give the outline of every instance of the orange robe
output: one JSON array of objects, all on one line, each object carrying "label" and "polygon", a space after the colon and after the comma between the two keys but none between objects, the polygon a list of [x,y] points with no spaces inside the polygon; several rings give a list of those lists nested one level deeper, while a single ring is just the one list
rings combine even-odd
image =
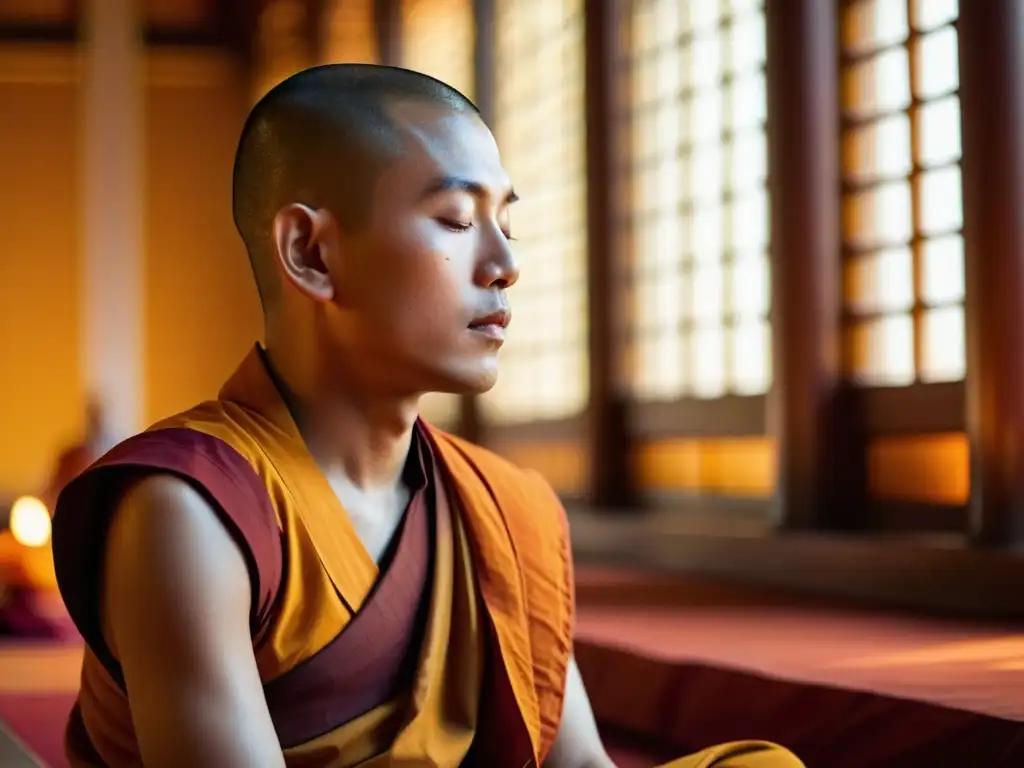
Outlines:
[{"label": "orange robe", "polygon": [[[381,768],[403,758],[421,765],[532,768],[543,763],[558,730],[572,645],[574,602],[568,527],[561,504],[539,475],[518,469],[491,453],[418,423],[405,479],[414,493],[380,569],[367,553],[324,475],[310,456],[257,348],[249,355],[215,400],[180,414],[121,444],[68,486],[60,497],[54,521],[53,554],[63,598],[87,645],[78,700],[67,728],[67,746],[71,766],[141,766],[121,669],[102,639],[98,602],[106,526],[121,489],[142,472],[172,472],[200,487],[246,556],[253,588],[250,632],[268,706],[288,767]],[[675,762],[671,768],[697,768],[704,765],[790,768],[799,762],[730,762],[731,756],[783,755],[772,747],[728,745]]]},{"label": "orange robe", "polygon": [[571,653],[574,605],[568,532],[563,510],[544,480],[455,438],[418,423],[408,479],[415,491],[394,542],[390,563],[381,571],[364,548],[332,489],[308,452],[256,348],[214,400],[165,421],[117,447],[64,489],[55,514],[53,544],[58,580],[67,608],[87,643],[79,697],[68,728],[68,753],[73,766],[141,764],[119,665],[102,640],[98,602],[106,526],[121,487],[142,472],[172,472],[201,488],[244,552],[253,586],[251,625],[255,653],[270,713],[289,766],[374,767],[400,756],[434,760],[438,765],[538,766],[550,748],[559,725],[566,671]]}]

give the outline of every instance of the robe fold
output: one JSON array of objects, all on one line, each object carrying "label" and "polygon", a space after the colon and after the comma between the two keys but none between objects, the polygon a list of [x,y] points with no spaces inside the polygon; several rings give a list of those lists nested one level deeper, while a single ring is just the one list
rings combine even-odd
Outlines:
[{"label": "robe fold", "polygon": [[769,742],[752,740],[727,743],[715,746],[665,764],[658,768],[804,768],[804,764],[794,755],[784,748]]},{"label": "robe fold", "polygon": [[289,766],[376,767],[407,761],[447,766],[472,765],[518,768],[541,764],[557,732],[571,647],[574,608],[568,530],[561,506],[542,478],[418,422],[405,480],[413,492],[388,556],[378,567],[361,542],[330,485],[310,455],[256,347],[224,387],[219,398],[164,421],[113,449],[63,490],[54,518],[54,558],[62,596],[86,644],[80,693],[67,730],[67,749],[72,766],[140,766],[123,675],[102,637],[99,606],[102,561],[109,519],[126,486],[147,473],[172,473],[203,492],[244,555],[252,584],[250,631],[269,711]]}]

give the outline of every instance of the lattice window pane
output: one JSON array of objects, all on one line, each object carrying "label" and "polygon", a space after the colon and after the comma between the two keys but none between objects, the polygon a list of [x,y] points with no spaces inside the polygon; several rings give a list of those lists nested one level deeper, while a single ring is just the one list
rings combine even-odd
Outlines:
[{"label": "lattice window pane", "polygon": [[900,247],[865,253],[847,260],[844,272],[846,301],[847,307],[859,314],[880,314],[911,311],[914,303],[913,266],[912,254],[909,247]]},{"label": "lattice window pane", "polygon": [[920,196],[919,229],[924,236],[946,233],[952,230],[959,230],[962,226],[962,186],[959,166],[952,166],[923,173],[920,178]]},{"label": "lattice window pane", "polygon": [[324,16],[326,22],[322,30],[326,63],[379,63],[379,55],[374,17],[374,0],[329,0]]},{"label": "lattice window pane", "polygon": [[911,134],[909,117],[905,114],[895,114],[865,125],[851,128],[844,137],[844,169],[847,179],[854,182],[863,182],[878,178],[890,178],[908,175],[912,169]]},{"label": "lattice window pane", "polygon": [[961,378],[964,374],[962,201],[960,111],[957,35],[954,24],[959,11],[955,0],[855,0],[846,4],[843,17],[844,177],[845,303],[848,319],[848,374],[864,383],[890,385]]},{"label": "lattice window pane", "polygon": [[621,119],[629,125],[631,145],[626,170],[633,196],[625,204],[629,217],[631,264],[630,369],[635,395],[642,399],[668,399],[684,396],[714,398],[729,393],[763,393],[770,385],[770,349],[767,319],[769,300],[767,253],[770,234],[767,191],[765,36],[764,4],[756,0],[705,0],[685,4],[674,0],[638,0],[632,4],[630,56],[625,68],[631,79],[631,107]]},{"label": "lattice window pane", "polygon": [[954,303],[962,303],[965,295],[964,272],[964,244],[960,234],[926,241],[923,245],[922,254],[922,298],[928,304],[933,306]]},{"label": "lattice window pane", "polygon": [[922,104],[918,112],[920,126],[917,150],[920,164],[927,167],[932,167],[954,163],[961,158],[961,136],[960,132],[961,120],[959,100],[955,95],[932,102]]},{"label": "lattice window pane", "polygon": [[911,102],[909,56],[904,48],[888,50],[866,60],[853,64],[845,71],[843,79],[843,97],[850,113],[861,119],[867,119],[897,110],[908,108]]},{"label": "lattice window pane", "polygon": [[915,97],[926,100],[949,94],[957,90],[959,83],[957,37],[956,30],[951,26],[947,26],[918,39],[914,47],[915,56],[916,82],[913,89]]},{"label": "lattice window pane", "polygon": [[770,325],[765,319],[743,320],[732,329],[731,348],[734,369],[735,391],[739,394],[755,394],[766,391],[770,384],[771,374],[771,356]]},{"label": "lattice window pane", "polygon": [[848,242],[858,249],[865,249],[907,243],[912,238],[914,225],[912,189],[909,181],[901,180],[882,184],[875,187],[849,193],[844,201],[844,229]]},{"label": "lattice window pane", "polygon": [[922,381],[947,381],[961,379],[965,374],[965,336],[963,306],[956,305],[927,311],[923,313],[921,331],[923,338],[922,363],[919,375]]},{"label": "lattice window pane", "polygon": [[909,314],[887,315],[854,322],[848,329],[847,350],[850,358],[848,365],[867,382],[882,382],[892,385],[906,385],[912,383],[915,377],[913,348],[914,344],[913,320]]},{"label": "lattice window pane", "polygon": [[474,92],[474,74],[475,26],[472,0],[402,0],[402,53],[405,67],[430,75],[452,86],[472,100]]},{"label": "lattice window pane", "polygon": [[[501,74],[495,89],[495,134],[506,167],[521,198],[513,213],[513,229],[522,272],[519,284],[509,291],[515,318],[501,356],[501,374],[495,389],[481,400],[485,415],[490,421],[513,422],[569,416],[583,409],[589,395],[586,344],[586,213],[583,0],[498,0],[496,7],[496,67]],[[657,132],[657,125],[648,124],[648,130]],[[657,183],[653,172],[648,180]]]},{"label": "lattice window pane", "polygon": [[845,10],[843,21],[843,48],[846,53],[854,56],[889,47],[906,40],[909,30],[906,1],[883,0],[879,2],[850,2]]}]

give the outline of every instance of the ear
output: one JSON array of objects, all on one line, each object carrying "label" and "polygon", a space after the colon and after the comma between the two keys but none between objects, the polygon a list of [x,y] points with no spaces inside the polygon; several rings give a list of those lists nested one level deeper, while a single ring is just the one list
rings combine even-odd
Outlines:
[{"label": "ear", "polygon": [[328,302],[335,298],[335,289],[326,263],[325,252],[328,244],[331,218],[327,211],[314,209],[304,204],[292,203],[279,210],[274,219],[274,237],[277,257],[287,279],[307,297],[317,302]]}]

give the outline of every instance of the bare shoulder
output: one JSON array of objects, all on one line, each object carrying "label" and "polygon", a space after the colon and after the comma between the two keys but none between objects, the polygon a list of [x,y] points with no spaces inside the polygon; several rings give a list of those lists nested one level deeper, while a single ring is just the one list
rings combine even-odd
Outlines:
[{"label": "bare shoulder", "polygon": [[146,609],[148,621],[155,625],[175,625],[177,631],[205,633],[205,624],[219,617],[218,625],[238,619],[247,630],[251,595],[248,572],[242,552],[204,495],[185,480],[170,474],[155,474],[138,481],[125,492],[111,520],[104,561],[104,633],[112,646],[122,646],[133,628],[140,631],[137,612]]},{"label": "bare shoulder", "polygon": [[[155,474],[146,477],[126,490],[113,517],[108,542],[107,561],[133,565],[141,576],[148,572],[156,576],[197,574],[201,575],[238,576],[247,582],[247,573],[241,551],[207,498],[189,482],[171,474]],[[186,587],[195,579],[189,576],[181,586]],[[204,584],[204,589],[217,588],[215,584]]]},{"label": "bare shoulder", "polygon": [[254,765],[283,768],[284,763],[267,707],[253,650],[249,618],[251,584],[244,554],[210,501],[187,481],[171,475],[152,475],[129,487],[114,513],[106,545],[101,617],[104,639],[120,663],[143,763],[160,768],[188,765],[198,768],[237,768]]}]

